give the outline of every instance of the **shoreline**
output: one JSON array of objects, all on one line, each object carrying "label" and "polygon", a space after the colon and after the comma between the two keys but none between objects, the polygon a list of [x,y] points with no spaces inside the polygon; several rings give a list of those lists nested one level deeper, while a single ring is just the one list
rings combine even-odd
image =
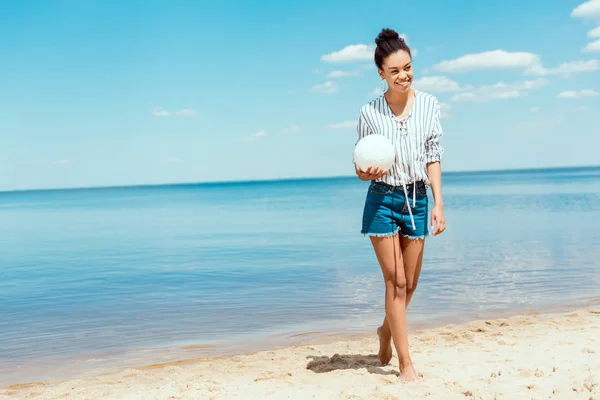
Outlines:
[{"label": "shoreline", "polygon": [[[43,382],[59,382],[71,379],[84,379],[120,371],[128,368],[143,369],[149,366],[192,363],[199,360],[209,360],[250,355],[265,351],[275,351],[305,345],[327,345],[337,341],[360,340],[371,336],[380,322],[379,315],[368,328],[358,329],[351,333],[345,332],[343,327],[329,329],[319,326],[314,329],[316,324],[309,325],[310,330],[286,329],[280,331],[239,337],[233,341],[207,342],[143,348],[134,350],[125,350],[113,353],[92,353],[58,356],[48,361],[44,359],[29,361],[25,367],[33,375],[39,375],[41,371],[51,370],[54,372],[41,378],[0,380],[0,390],[10,385],[28,385]],[[473,311],[460,314],[451,314],[423,320],[408,312],[408,320],[409,340],[416,332],[440,328],[447,325],[461,326],[479,320],[511,318],[516,315],[548,316],[590,308],[600,310],[600,297],[585,297],[572,302],[546,305],[538,307],[524,306],[501,310]],[[35,370],[27,367],[33,364],[42,365]]]},{"label": "shoreline", "polygon": [[[345,175],[309,176],[287,176],[272,178],[260,178],[240,180],[241,179],[207,181],[193,181],[159,182],[157,183],[143,182],[123,184],[83,186],[50,187],[7,189],[0,190],[0,195],[13,193],[32,192],[70,191],[120,189],[133,188],[148,188],[182,186],[195,186],[240,185],[280,182],[296,182],[322,180],[353,179],[356,176],[350,173]],[[536,173],[563,171],[587,171],[600,169],[600,165],[590,164],[584,164],[582,165],[544,166],[540,167],[525,166],[512,168],[470,169],[445,171],[444,174],[451,176],[471,176],[495,174]]]},{"label": "shoreline", "polygon": [[[121,390],[126,397],[131,386],[149,384],[141,377],[163,380],[164,375],[171,375],[169,382],[178,382],[185,387],[192,384],[201,397],[181,397],[186,398],[211,398],[202,396],[210,394],[217,389],[214,383],[219,381],[219,372],[227,376],[228,366],[237,365],[233,370],[251,376],[260,375],[247,385],[252,387],[261,386],[260,382],[281,379],[285,381],[298,374],[316,377],[343,371],[359,371],[361,376],[381,375],[388,378],[383,385],[390,385],[389,377],[398,374],[396,354],[390,366],[380,367],[377,360],[377,342],[373,326],[373,332],[342,336],[334,336],[317,338],[299,334],[302,339],[290,346],[279,346],[240,353],[208,357],[197,357],[140,365],[124,365],[108,368],[105,372],[93,371],[87,376],[75,374],[70,378],[16,383],[0,386],[0,399],[22,396],[48,398],[49,393],[61,393],[62,398],[85,398],[86,392],[99,385],[115,395]],[[439,346],[438,351],[448,351],[469,343],[477,335],[489,332],[497,335],[486,338],[487,353],[494,353],[504,346],[523,346],[522,351],[536,351],[518,340],[510,331],[518,330],[518,336],[531,340],[533,331],[537,331],[542,342],[544,337],[553,338],[546,331],[575,328],[566,338],[579,336],[579,340],[565,341],[562,336],[551,349],[558,349],[567,355],[566,362],[570,353],[577,362],[573,346],[583,346],[582,357],[591,356],[598,359],[590,368],[600,377],[600,338],[594,339],[593,330],[600,331],[600,312],[597,298],[586,306],[572,307],[534,312],[506,314],[502,317],[478,318],[458,324],[444,324],[434,327],[411,329],[410,338],[416,364],[424,367],[424,378],[432,374],[419,358],[421,344]],[[275,358],[288,364],[285,368],[295,370],[287,377],[257,379],[270,369]],[[215,398],[235,398],[235,385],[225,385],[224,397]],[[210,366],[216,368],[215,375],[198,373]],[[591,387],[600,394],[600,382],[594,381]],[[153,397],[149,394],[147,398],[165,398],[160,390]],[[312,364],[306,352],[317,353]],[[74,397],[68,397],[71,390],[83,390]],[[526,357],[534,361],[545,354]],[[490,366],[488,361],[480,363],[482,368]],[[97,393],[89,398],[105,398]],[[131,384],[123,385],[126,379],[132,380]],[[373,398],[388,398],[378,394]],[[444,343],[450,341],[450,350]],[[507,364],[498,358],[497,363]],[[190,381],[189,372],[195,377]],[[496,337],[507,337],[500,341]],[[382,371],[374,374],[373,369]],[[414,382],[407,386],[416,387]],[[508,326],[503,333],[502,326]],[[247,365],[239,365],[243,360]],[[479,367],[473,366],[475,372]]]}]

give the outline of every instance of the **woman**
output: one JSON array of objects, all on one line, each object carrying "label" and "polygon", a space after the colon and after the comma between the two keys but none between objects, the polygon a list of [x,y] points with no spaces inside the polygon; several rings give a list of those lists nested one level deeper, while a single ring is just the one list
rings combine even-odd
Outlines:
[{"label": "woman", "polygon": [[[400,377],[405,380],[415,380],[417,376],[409,352],[406,317],[405,309],[409,304],[415,290],[421,269],[425,238],[431,229],[434,236],[442,233],[445,229],[440,161],[444,152],[439,140],[442,135],[439,104],[435,96],[410,88],[413,80],[412,58],[410,50],[403,39],[392,29],[383,29],[375,40],[377,45],[374,57],[382,83],[386,80],[388,88],[382,95],[361,108],[358,120],[358,140],[370,134],[383,134],[394,144],[397,154],[395,163],[387,172],[370,167],[364,172],[355,166],[358,177],[364,181],[370,181],[363,212],[362,233],[369,236],[385,280],[385,317],[382,326],[377,329],[380,343],[379,358],[382,365],[387,365],[392,357],[391,339],[393,339],[399,360]],[[430,186],[434,201],[429,229],[427,219],[429,206],[427,192]]]}]

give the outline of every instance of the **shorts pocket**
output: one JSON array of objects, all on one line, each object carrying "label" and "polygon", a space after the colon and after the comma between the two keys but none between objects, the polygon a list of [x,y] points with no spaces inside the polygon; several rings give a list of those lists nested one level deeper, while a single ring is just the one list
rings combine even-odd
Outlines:
[{"label": "shorts pocket", "polygon": [[392,190],[392,188],[388,186],[378,182],[374,182],[370,185],[369,190],[369,192],[375,194],[384,196],[385,195],[389,194]]},{"label": "shorts pocket", "polygon": [[427,188],[423,182],[420,182],[416,184],[416,191],[418,195],[423,197],[427,195]]}]

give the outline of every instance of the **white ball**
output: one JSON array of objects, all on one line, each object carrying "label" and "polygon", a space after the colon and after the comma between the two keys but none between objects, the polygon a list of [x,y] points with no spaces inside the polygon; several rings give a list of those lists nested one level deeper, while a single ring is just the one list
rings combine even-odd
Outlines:
[{"label": "white ball", "polygon": [[354,160],[358,168],[362,171],[366,171],[370,167],[376,167],[380,168],[384,171],[388,171],[394,163],[396,154],[393,144],[385,136],[378,134],[370,134],[359,140],[354,149]]}]

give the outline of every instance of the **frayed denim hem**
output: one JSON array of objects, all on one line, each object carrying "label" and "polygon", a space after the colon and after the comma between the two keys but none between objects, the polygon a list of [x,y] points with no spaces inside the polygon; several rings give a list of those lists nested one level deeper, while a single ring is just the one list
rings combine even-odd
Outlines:
[{"label": "frayed denim hem", "polygon": [[360,233],[364,236],[376,237],[380,237],[384,238],[387,237],[391,237],[395,236],[399,233],[400,229],[399,227],[396,231],[389,233],[378,233],[362,232]]},{"label": "frayed denim hem", "polygon": [[411,240],[423,240],[427,237],[430,235],[428,233],[424,235],[416,236],[407,235],[402,233],[401,234],[402,236]]}]

